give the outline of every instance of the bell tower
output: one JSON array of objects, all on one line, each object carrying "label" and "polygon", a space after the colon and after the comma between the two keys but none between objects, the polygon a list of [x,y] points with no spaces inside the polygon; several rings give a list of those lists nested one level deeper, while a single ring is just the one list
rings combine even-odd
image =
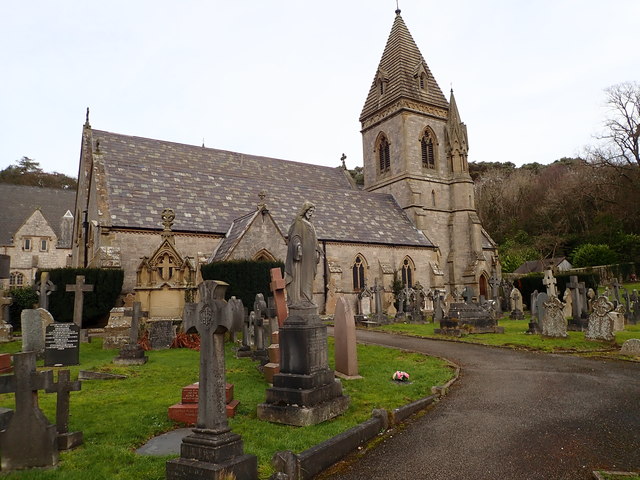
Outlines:
[{"label": "bell tower", "polygon": [[[483,232],[475,207],[473,182],[468,172],[468,141],[466,125],[461,121],[453,90],[447,101],[397,9],[394,23],[360,116],[362,128],[365,190],[392,194],[409,218],[440,250],[440,263],[437,267],[444,272],[445,282],[451,290],[469,285],[477,292],[481,274],[491,275],[490,253],[486,259],[483,250]],[[487,236],[485,244],[492,244]]]}]

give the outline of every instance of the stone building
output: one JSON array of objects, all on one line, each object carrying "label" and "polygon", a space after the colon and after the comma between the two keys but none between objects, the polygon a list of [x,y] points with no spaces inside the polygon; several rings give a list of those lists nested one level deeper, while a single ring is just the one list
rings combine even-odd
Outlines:
[{"label": "stone building", "polygon": [[313,220],[325,258],[316,275],[315,295],[317,303],[331,313],[337,294],[351,295],[354,303],[356,293],[378,279],[389,293],[395,277],[410,285],[417,281],[426,288],[460,289],[467,285],[487,297],[488,280],[493,272],[501,276],[496,246],[482,228],[475,209],[473,185],[467,166],[468,138],[452,93],[449,101],[444,97],[398,11],[392,29],[361,114],[365,188],[357,188],[344,166],[334,168],[93,130],[88,117],[83,129],[76,216],[88,211],[88,229],[82,229],[76,219],[72,254],[75,265],[120,266],[125,270],[124,291],[133,291],[140,260],[156,250],[162,232],[160,212],[169,207],[175,212],[173,231],[176,250],[200,262],[244,258],[285,260],[287,234],[290,223],[306,199],[317,205]]},{"label": "stone building", "polygon": [[41,268],[58,268],[67,266],[70,261],[72,233],[74,219],[71,212],[74,208],[76,192],[72,190],[57,189],[0,183],[0,198],[5,199],[0,217],[0,253],[9,255],[11,267],[9,285],[19,287],[33,284],[36,272]]}]

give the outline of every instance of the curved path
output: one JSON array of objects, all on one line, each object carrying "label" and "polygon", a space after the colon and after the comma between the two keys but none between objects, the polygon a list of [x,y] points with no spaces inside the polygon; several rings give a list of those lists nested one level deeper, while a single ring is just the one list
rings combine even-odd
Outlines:
[{"label": "curved path", "polygon": [[461,365],[461,374],[448,393],[429,413],[414,421],[335,473],[320,477],[335,479],[427,479],[431,480],[588,479],[596,469],[640,471],[640,363],[587,359],[564,355],[539,354],[465,344],[422,339],[358,330],[357,341],[400,348],[443,357]]}]

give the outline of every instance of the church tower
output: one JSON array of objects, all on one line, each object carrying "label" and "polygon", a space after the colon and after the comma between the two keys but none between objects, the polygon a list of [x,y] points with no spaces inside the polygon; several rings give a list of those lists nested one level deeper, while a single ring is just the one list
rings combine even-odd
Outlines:
[{"label": "church tower", "polygon": [[461,120],[453,93],[447,101],[400,15],[400,10],[396,10],[396,15],[389,37],[360,117],[362,128],[365,190],[392,194],[408,216],[439,249],[439,265],[433,266],[444,272],[444,282],[449,291],[471,285],[477,293],[486,295],[487,281],[492,271],[495,246],[483,231],[475,207],[473,183],[468,171],[468,142],[466,126]]}]

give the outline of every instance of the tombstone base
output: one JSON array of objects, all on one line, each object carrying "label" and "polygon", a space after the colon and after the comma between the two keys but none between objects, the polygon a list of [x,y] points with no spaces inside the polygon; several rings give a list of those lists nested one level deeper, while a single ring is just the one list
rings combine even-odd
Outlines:
[{"label": "tombstone base", "polygon": [[273,379],[276,374],[280,373],[280,367],[279,363],[267,363],[267,364],[263,366],[263,372],[265,379],[269,384],[273,384]]},{"label": "tombstone base", "polygon": [[1,324],[0,325],[0,343],[5,343],[13,341],[13,326],[7,323],[3,323]]},{"label": "tombstone base", "polygon": [[455,328],[441,327],[443,328],[438,328],[434,329],[434,333],[436,334],[448,336],[459,337],[465,336],[469,333],[467,331],[459,329],[460,328]]},{"label": "tombstone base", "polygon": [[114,358],[113,363],[119,365],[142,365],[147,363],[148,359],[143,348],[138,345],[126,344],[120,349],[119,356]]},{"label": "tombstone base", "polygon": [[239,358],[244,358],[251,357],[252,355],[252,351],[250,347],[246,346],[242,346],[240,347],[239,347],[236,353],[236,357]]},{"label": "tombstone base", "polygon": [[257,408],[257,414],[259,419],[271,422],[297,426],[308,426],[317,424],[335,417],[344,413],[348,409],[350,398],[345,396],[341,396],[325,402],[309,407],[294,405],[259,404]]},{"label": "tombstone base", "polygon": [[167,462],[166,467],[166,480],[222,480],[230,478],[246,479],[250,480],[258,478],[257,469],[257,458],[253,455],[243,454],[243,448],[242,441],[239,435],[229,432],[217,434],[207,430],[194,429],[192,434],[184,438],[181,445],[181,457]]},{"label": "tombstone base", "polygon": [[522,320],[524,319],[524,315],[522,311],[517,309],[510,312],[510,319],[513,320]]},{"label": "tombstone base", "polygon": [[524,333],[529,334],[541,334],[542,330],[540,326],[537,322],[529,322],[528,326],[529,326],[528,330]]},{"label": "tombstone base", "polygon": [[57,440],[58,450],[68,450],[77,447],[83,443],[83,434],[80,430],[76,432],[58,433]]}]

